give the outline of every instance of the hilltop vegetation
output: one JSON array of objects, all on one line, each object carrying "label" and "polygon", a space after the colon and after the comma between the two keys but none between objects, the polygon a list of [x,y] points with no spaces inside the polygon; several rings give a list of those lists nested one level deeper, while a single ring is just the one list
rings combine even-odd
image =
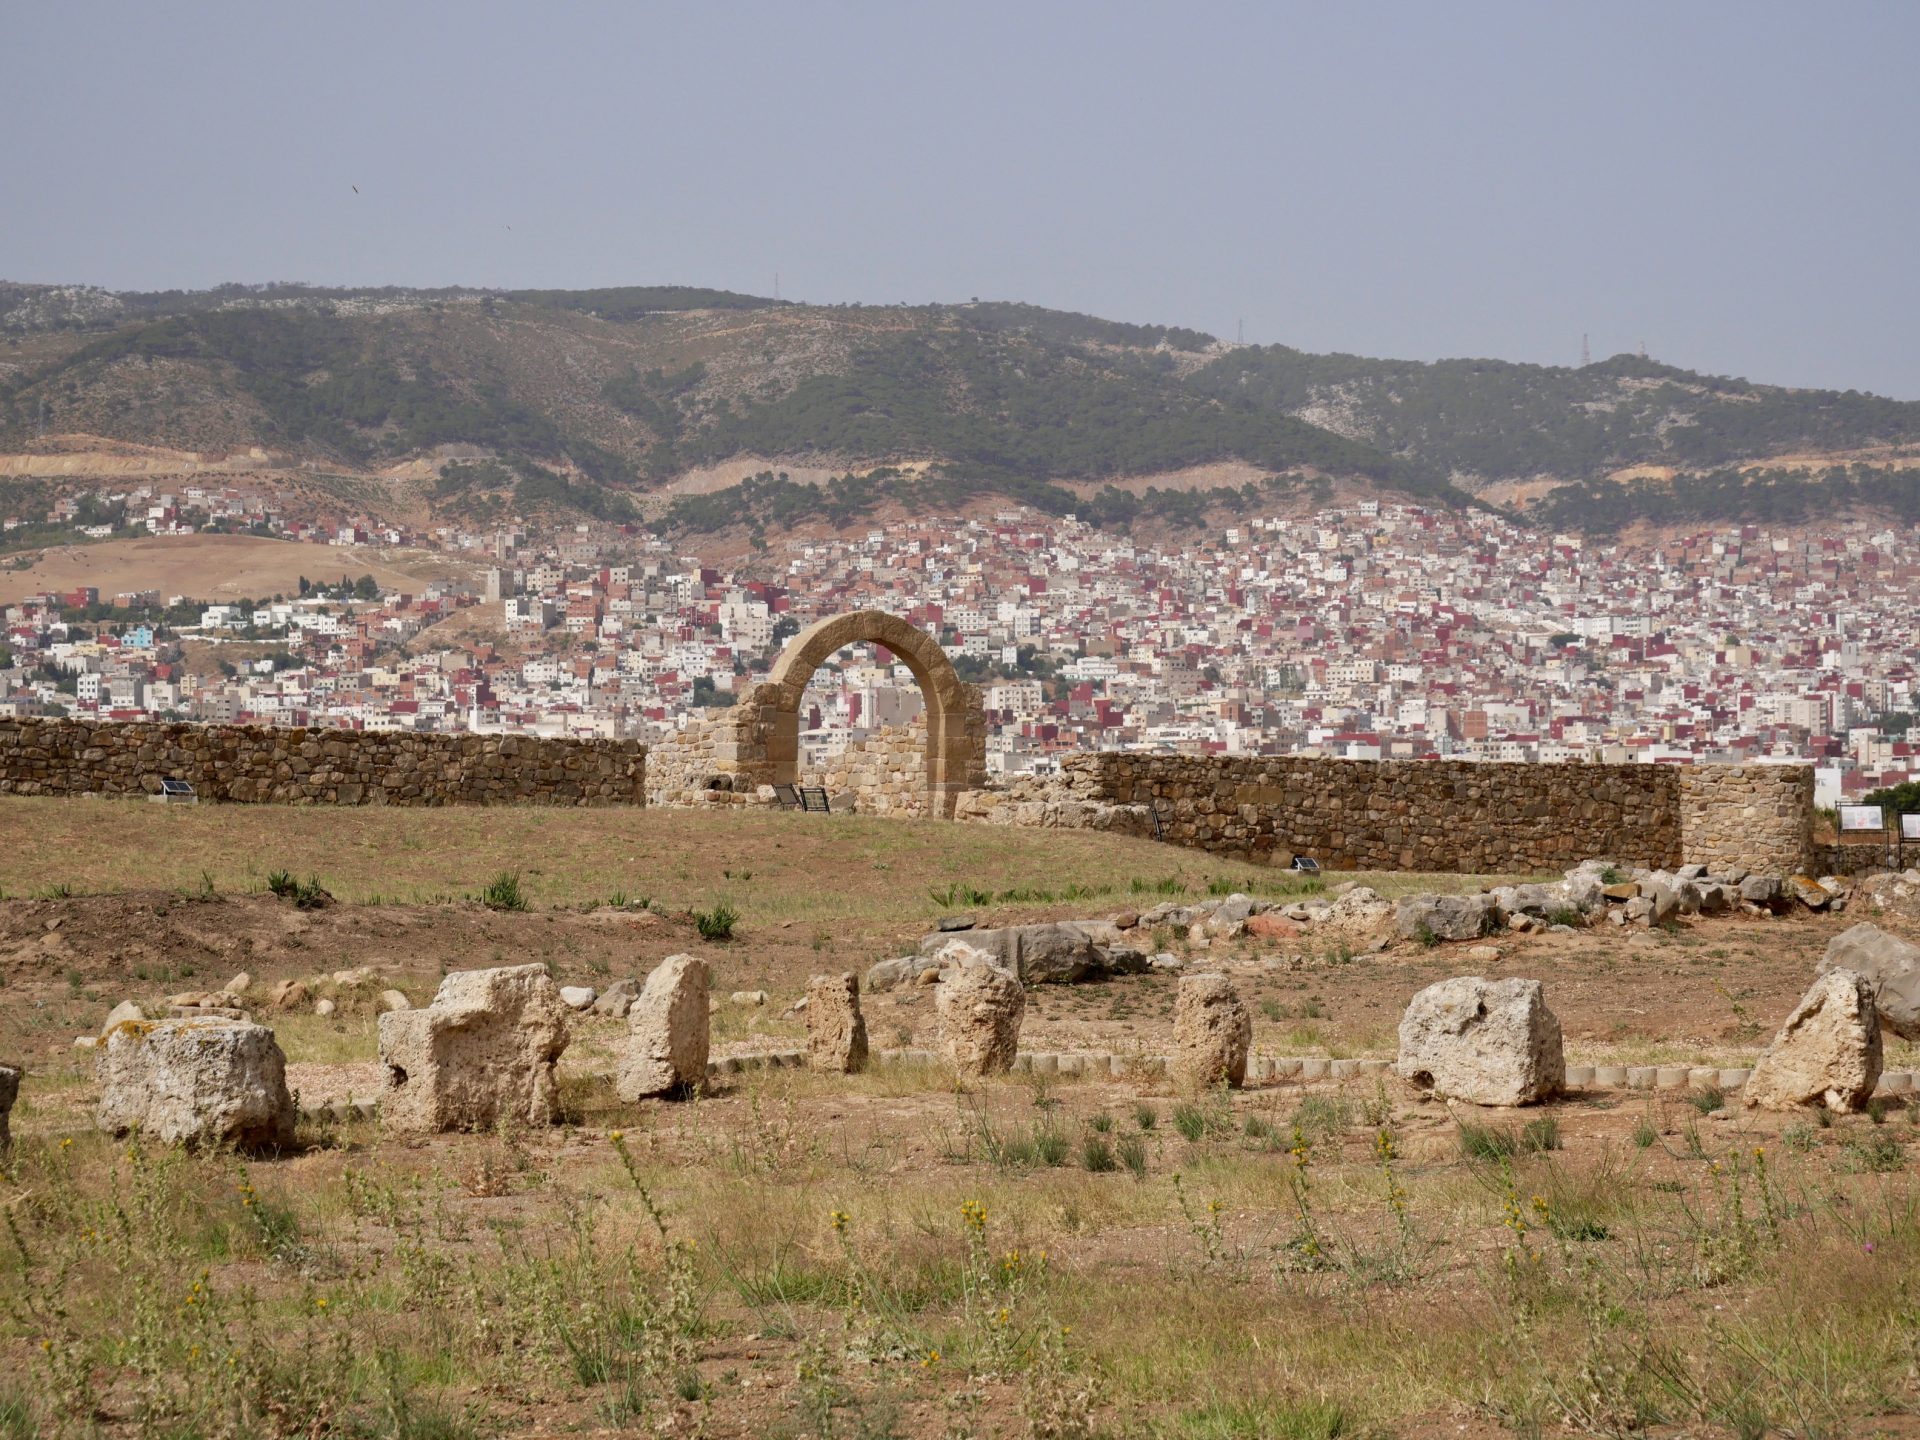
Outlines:
[{"label": "hilltop vegetation", "polygon": [[[1636,519],[1795,518],[1843,504],[1907,516],[1920,509],[1912,470],[1748,474],[1776,459],[1920,446],[1920,405],[1849,392],[1791,390],[1703,376],[1627,355],[1578,370],[1463,359],[1429,364],[1223,344],[1195,329],[1125,323],[1003,302],[908,307],[808,306],[700,287],[640,286],[583,291],[350,290],[281,285],[120,294],[81,287],[0,286],[0,334],[27,359],[0,371],[0,448],[22,448],[42,430],[222,454],[256,445],[289,459],[360,470],[421,458],[493,456],[506,480],[453,468],[433,487],[435,503],[474,515],[537,504],[607,519],[633,515],[630,498],[700,468],[754,459],[766,474],[727,502],[691,496],[670,507],[675,522],[695,527],[867,514],[882,501],[945,506],[995,494],[1116,524],[1207,520],[1338,480],[1455,505],[1501,481],[1560,483],[1535,512],[1553,524],[1610,530]],[[1261,478],[1201,494],[1121,483],[1218,463]],[[1673,467],[1677,480],[1616,485],[1608,476],[1630,466]],[[782,465],[848,477],[822,490],[778,478]]]},{"label": "hilltop vegetation", "polygon": [[1434,363],[1383,361],[1347,355],[1317,356],[1280,346],[1235,350],[1194,375],[1192,385],[1206,393],[1241,396],[1256,406],[1301,416],[1401,456],[1417,457],[1461,479],[1494,480],[1549,475],[1569,480],[1595,479],[1615,469],[1646,463],[1708,469],[1788,453],[1920,442],[1920,405],[1853,392],[1794,390],[1696,374],[1624,354],[1584,368],[1546,367],[1487,360],[1451,360]]}]

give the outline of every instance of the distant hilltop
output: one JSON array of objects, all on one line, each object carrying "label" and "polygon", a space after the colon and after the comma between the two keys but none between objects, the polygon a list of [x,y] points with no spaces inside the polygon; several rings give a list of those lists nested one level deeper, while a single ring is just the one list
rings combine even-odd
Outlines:
[{"label": "distant hilltop", "polygon": [[1123,323],[1016,303],[815,306],[692,286],[636,286],[583,291],[229,286],[198,292],[127,292],[0,282],[0,489],[84,477],[94,458],[164,451],[211,463],[378,478],[393,502],[477,517],[506,508],[653,518],[693,529],[861,517],[881,509],[1007,497],[1111,525],[1192,523],[1343,489],[1499,507],[1571,530],[1752,518],[1778,522],[1855,510],[1920,521],[1920,403],[1704,376],[1627,354],[1576,369],[1468,359],[1422,363],[1229,344],[1191,328]]}]

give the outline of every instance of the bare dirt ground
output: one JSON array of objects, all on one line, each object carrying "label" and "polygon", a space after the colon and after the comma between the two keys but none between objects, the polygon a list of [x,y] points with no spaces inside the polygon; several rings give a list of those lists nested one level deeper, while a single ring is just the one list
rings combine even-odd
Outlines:
[{"label": "bare dirt ground", "polygon": [[[562,1066],[568,1123],[549,1131],[396,1140],[370,1122],[304,1127],[295,1154],[182,1157],[94,1134],[90,1058],[71,1047],[117,1000],[300,977],[341,1005],[333,1017],[255,1009],[276,1030],[304,1100],[377,1086],[372,993],[391,983],[422,1003],[447,969],[543,959],[563,982],[602,985],[689,950],[715,964],[717,1055],[793,1046],[802,1030],[784,1011],[809,976],[902,952],[949,909],[992,923],[1115,914],[1221,882],[1277,892],[1286,877],[1115,837],[833,817],[682,812],[342,811],[0,800],[0,1055],[28,1067],[0,1201],[18,1239],[0,1258],[1,1434],[488,1435],[1305,1437],[1915,1435],[1920,1319],[1907,1292],[1920,1241],[1908,1111],[1844,1118],[1747,1114],[1715,1094],[1595,1092],[1515,1114],[1442,1104],[1392,1081],[1268,1085],[1185,1098],[1164,1084],[1017,1077],[964,1086],[936,1066],[885,1066],[859,1077],[752,1071],[691,1102],[623,1106],[607,1083],[624,1027],[583,1017]],[[1802,915],[1500,939],[1496,963],[1405,942],[1362,957],[1295,939],[1188,950],[1195,964],[1227,970],[1254,1010],[1256,1053],[1390,1056],[1400,1008],[1432,979],[1473,971],[1543,978],[1575,1063],[1748,1060],[1801,995],[1828,937],[1856,918]],[[1165,1050],[1174,981],[1156,974],[1030,992],[1023,1049]],[[868,998],[876,1046],[932,1043],[931,999],[915,990]],[[264,870],[314,872],[339,899],[313,911],[261,892]],[[462,896],[505,868],[520,872],[533,908],[503,914]],[[688,912],[727,902],[741,913],[732,940],[703,943]],[[1381,876],[1385,890],[1475,887],[1477,877]],[[344,987],[327,977],[361,965],[378,979]]]},{"label": "bare dirt ground", "polygon": [[371,573],[383,587],[417,593],[432,580],[461,573],[462,562],[433,553],[358,546],[316,546],[250,536],[200,534],[188,536],[155,536],[51,548],[42,552],[25,569],[0,569],[0,603],[47,591],[67,592],[82,586],[96,586],[105,598],[130,591],[157,590],[164,599],[175,594],[210,600],[296,593],[300,575],[332,582],[343,574],[354,578]]}]

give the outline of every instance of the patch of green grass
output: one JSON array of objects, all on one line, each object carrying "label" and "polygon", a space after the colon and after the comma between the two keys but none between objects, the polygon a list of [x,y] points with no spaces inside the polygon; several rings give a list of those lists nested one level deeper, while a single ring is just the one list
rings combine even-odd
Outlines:
[{"label": "patch of green grass", "polygon": [[1511,1128],[1485,1124],[1463,1119],[1459,1125],[1458,1141],[1462,1154],[1472,1160],[1495,1163],[1512,1158],[1521,1148],[1520,1138]]},{"label": "patch of green grass", "polygon": [[1183,1412],[1166,1433],[1170,1440],[1349,1440],[1361,1432],[1345,1407],[1327,1400],[1260,1402],[1236,1401],[1218,1402]]},{"label": "patch of green grass", "polygon": [[721,901],[710,909],[695,912],[694,917],[696,928],[701,937],[709,942],[722,941],[732,938],[735,926],[740,918],[739,912],[730,904]]},{"label": "patch of green grass", "polygon": [[1682,1097],[1684,1102],[1703,1115],[1724,1109],[1726,1101],[1726,1094],[1718,1085],[1710,1085],[1690,1090]]},{"label": "patch of green grass", "polygon": [[525,912],[530,906],[522,886],[518,873],[501,871],[480,892],[480,900],[490,910],[505,912]]},{"label": "patch of green grass", "polygon": [[1112,1144],[1105,1135],[1090,1132],[1082,1138],[1081,1158],[1084,1168],[1091,1173],[1110,1173],[1119,1167]]},{"label": "patch of green grass", "polygon": [[1207,1115],[1199,1106],[1190,1102],[1181,1102],[1174,1106],[1171,1118],[1176,1132],[1192,1144],[1201,1140],[1207,1130]]},{"label": "patch of green grass", "polygon": [[1893,1135],[1881,1130],[1874,1130],[1846,1140],[1841,1148],[1845,1169],[1860,1173],[1890,1173],[1904,1166],[1905,1153],[1903,1147]]}]

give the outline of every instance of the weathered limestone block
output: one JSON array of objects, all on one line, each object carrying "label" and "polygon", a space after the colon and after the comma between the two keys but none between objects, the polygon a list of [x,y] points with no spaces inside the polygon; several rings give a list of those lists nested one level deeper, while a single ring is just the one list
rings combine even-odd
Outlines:
[{"label": "weathered limestone block", "polygon": [[293,1139],[297,1113],[285,1079],[285,1060],[271,1029],[248,1022],[217,1018],[120,1023],[106,1038],[100,1065],[103,1093],[95,1117],[100,1129],[119,1135],[134,1131],[163,1142],[206,1147],[229,1145],[244,1149],[265,1149],[288,1145]]},{"label": "weathered limestone block", "polygon": [[1855,925],[1830,940],[1819,967],[1821,974],[1841,969],[1862,975],[1873,989],[1876,1012],[1881,1026],[1903,1039],[1920,1039],[1920,948],[1865,921]]},{"label": "weathered limestone block", "polygon": [[1454,977],[1429,986],[1413,997],[1400,1024],[1396,1072],[1411,1082],[1443,1096],[1485,1105],[1516,1106],[1548,1099],[1563,1087],[1565,1074],[1561,1027],[1547,1006],[1541,981],[1517,978]]},{"label": "weathered limestone block", "polygon": [[699,1089],[705,1082],[710,1045],[709,995],[711,973],[707,961],[682,953],[665,959],[649,976],[628,1013],[629,1038],[618,1068],[616,1087],[621,1099],[631,1102],[644,1098],[684,1094]]},{"label": "weathered limestone block", "polygon": [[811,976],[806,993],[806,1020],[809,1061],[812,1069],[834,1073],[855,1073],[865,1068],[868,1060],[868,1037],[860,1002],[860,986],[857,974],[847,973]]},{"label": "weathered limestone block", "polygon": [[984,952],[974,951],[957,957],[958,962],[946,972],[936,991],[936,1010],[947,1058],[959,1075],[975,1078],[1009,1072],[1016,1056],[1025,1003],[1024,989],[1016,977],[994,964]]},{"label": "weathered limestone block", "polygon": [[1467,940],[1479,938],[1493,927],[1495,903],[1490,895],[1418,895],[1401,900],[1396,909],[1396,923],[1400,936],[1410,939]]},{"label": "weathered limestone block", "polygon": [[1205,973],[1180,978],[1174,1008],[1174,1038],[1170,1069],[1176,1083],[1189,1092],[1207,1091],[1223,1083],[1237,1089],[1244,1083],[1253,1032],[1250,1014],[1226,975]]},{"label": "weathered limestone block", "polygon": [[556,1065],[568,1042],[565,1009],[544,963],[452,973],[446,976],[428,1007],[385,1012],[378,1017],[379,1050],[386,1077],[380,1118],[390,1130],[418,1133],[489,1128],[502,1121],[546,1126],[558,1117]]},{"label": "weathered limestone block", "polygon": [[1871,982],[1853,971],[1835,969],[1820,975],[1756,1062],[1741,1093],[1744,1104],[1774,1111],[1824,1104],[1830,1110],[1847,1113],[1863,1108],[1877,1086],[1882,1066],[1882,1044]]}]

